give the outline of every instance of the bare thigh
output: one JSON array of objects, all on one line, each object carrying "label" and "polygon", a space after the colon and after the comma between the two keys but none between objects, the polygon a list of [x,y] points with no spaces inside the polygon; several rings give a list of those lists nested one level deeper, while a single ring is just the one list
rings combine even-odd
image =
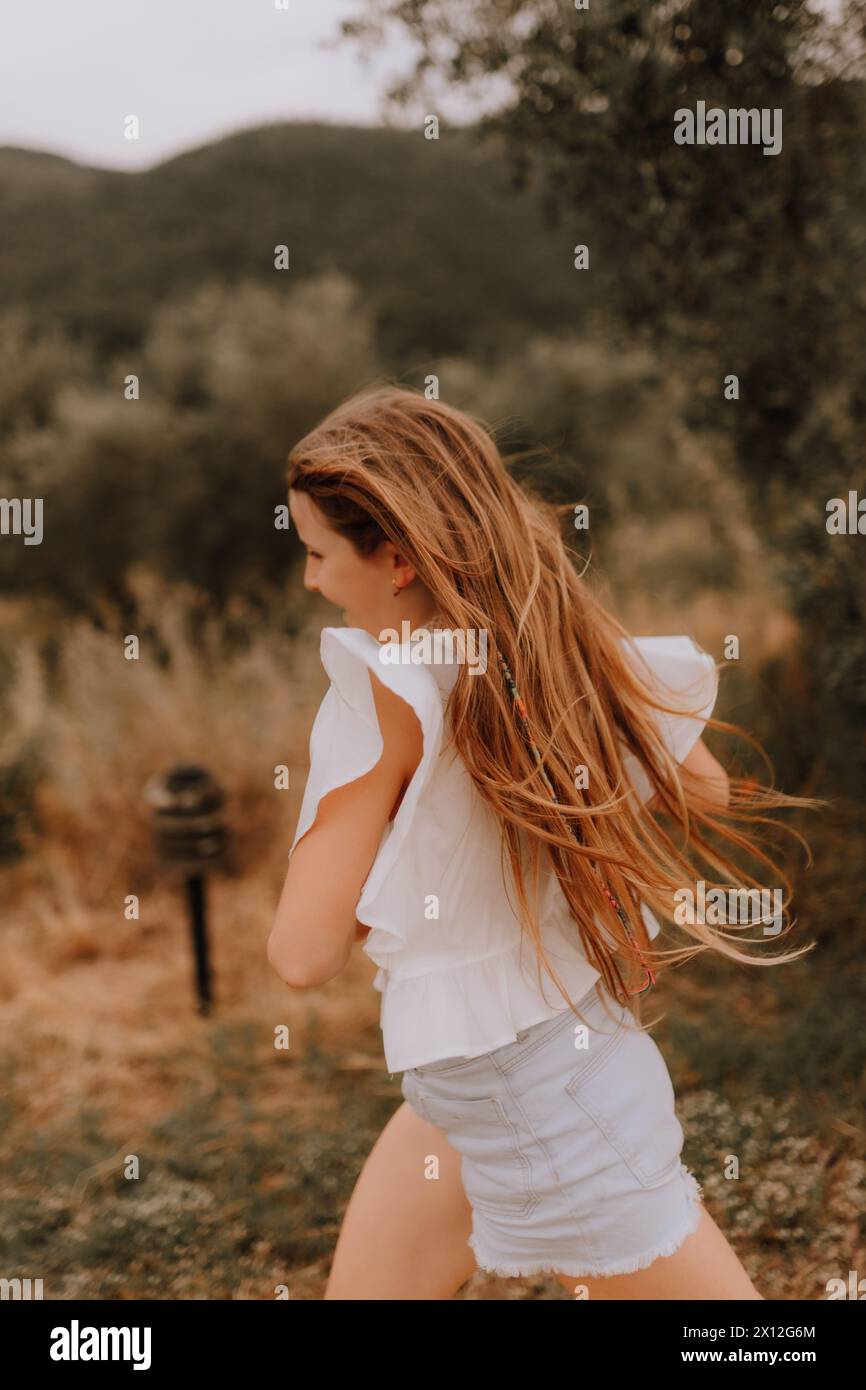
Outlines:
[{"label": "bare thigh", "polygon": [[[472,1212],[462,1184],[459,1153],[453,1149],[443,1132],[419,1117],[404,1100],[393,1114],[373,1147],[359,1175],[342,1223],[324,1299],[451,1299],[475,1271],[475,1258],[467,1243],[472,1227]],[[430,1154],[438,1158],[438,1178],[424,1177]]]},{"label": "bare thigh", "polygon": [[557,1273],[556,1279],[576,1297],[587,1297],[592,1300],[711,1300],[762,1300],[738,1258],[706,1208],[702,1206],[700,1224],[673,1255],[659,1258],[648,1267],[630,1274],[593,1278]]}]

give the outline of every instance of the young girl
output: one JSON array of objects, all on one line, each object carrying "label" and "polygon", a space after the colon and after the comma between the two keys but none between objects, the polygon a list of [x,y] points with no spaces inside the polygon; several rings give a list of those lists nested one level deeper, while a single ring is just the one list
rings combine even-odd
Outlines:
[{"label": "young girl", "polygon": [[[640,1005],[666,966],[705,949],[756,964],[735,937],[742,923],[711,926],[694,903],[717,882],[698,861],[759,889],[718,848],[725,839],[754,850],[789,889],[788,880],[745,833],[753,809],[812,804],[729,777],[700,738],[716,704],[717,664],[687,636],[632,639],[599,602],[569,562],[555,510],[515,483],[486,427],[468,414],[409,389],[379,385],[346,401],[295,447],[289,459],[290,512],[308,555],[304,583],[341,609],[345,626],[323,629],[320,655],[331,682],[310,735],[311,768],[267,954],[275,970],[293,988],[319,987],[342,971],[358,938],[376,966],[388,1071],[402,1073],[403,1098],[362,1169],[344,1219],[325,1298],[450,1299],[478,1266],[508,1277],[548,1271],[579,1297],[652,1299],[761,1298],[701,1200],[701,1189],[680,1158],[683,1137],[668,1069],[654,1040],[640,1027]],[[649,945],[660,929],[654,911],[676,921],[686,944],[663,953]],[[761,915],[748,940],[763,948],[782,932]],[[803,954],[759,954],[761,965]]]}]

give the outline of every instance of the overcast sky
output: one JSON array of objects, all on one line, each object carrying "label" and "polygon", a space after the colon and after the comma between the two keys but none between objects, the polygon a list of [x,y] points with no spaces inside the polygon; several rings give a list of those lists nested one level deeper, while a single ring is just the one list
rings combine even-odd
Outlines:
[{"label": "overcast sky", "polygon": [[[322,45],[338,38],[338,20],[363,12],[362,0],[285,0],[286,9],[276,9],[277,0],[0,0],[0,144],[45,150],[99,166],[133,169],[148,166],[242,128],[274,120],[323,119],[358,125],[377,125],[406,119],[392,111],[387,117],[381,98],[389,83],[409,69],[414,51],[402,27],[395,27],[389,42],[368,66],[361,63],[359,44],[340,41],[334,50]],[[453,89],[435,105],[441,118],[460,125],[477,114],[480,105]],[[124,138],[124,118],[131,114],[140,118],[139,140]],[[840,0],[813,0],[813,6],[835,11]],[[483,97],[491,105],[495,88]],[[458,6],[466,0],[445,0]]]},{"label": "overcast sky", "polygon": [[[380,95],[411,64],[414,48],[396,27],[389,45],[368,66],[361,63],[359,43],[342,41],[330,52],[321,43],[338,38],[338,21],[364,11],[360,0],[287,0],[287,9],[275,9],[275,0],[0,0],[0,144],[45,150],[99,166],[139,169],[243,127],[276,120],[323,119],[360,125],[384,125],[386,118]],[[461,124],[473,109],[452,95],[447,108],[449,118]],[[124,117],[138,115],[142,134],[138,141],[124,139]]]}]

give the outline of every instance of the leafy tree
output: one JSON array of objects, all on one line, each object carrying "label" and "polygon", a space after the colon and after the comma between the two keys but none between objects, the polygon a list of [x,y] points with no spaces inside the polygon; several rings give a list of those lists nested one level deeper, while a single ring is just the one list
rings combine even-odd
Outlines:
[{"label": "leafy tree", "polygon": [[[814,730],[815,767],[854,793],[866,783],[866,536],[827,534],[827,501],[857,488],[866,497],[862,428],[866,407],[864,259],[864,2],[848,0],[838,21],[798,0],[685,0],[681,3],[613,0],[578,9],[562,0],[463,0],[453,7],[434,0],[371,0],[341,27],[363,46],[379,42],[393,23],[404,27],[419,46],[415,66],[388,94],[396,104],[431,111],[449,86],[505,96],[477,122],[478,137],[504,136],[516,190],[538,185],[547,216],[562,232],[562,279],[575,274],[572,247],[587,243],[591,269],[611,312],[635,338],[675,365],[689,387],[689,424],[726,435],[760,527],[786,577],[811,667],[820,725]],[[778,154],[765,154],[761,144],[678,144],[674,138],[677,112],[701,102],[710,108],[780,111],[782,144]],[[739,399],[726,399],[725,378],[738,377]]]}]

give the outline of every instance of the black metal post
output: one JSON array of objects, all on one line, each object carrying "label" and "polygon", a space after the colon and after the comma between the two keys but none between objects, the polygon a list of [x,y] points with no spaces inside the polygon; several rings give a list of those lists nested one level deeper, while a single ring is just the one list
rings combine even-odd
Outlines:
[{"label": "black metal post", "polygon": [[192,938],[199,1013],[206,1016],[210,1013],[212,1001],[211,976],[207,936],[206,909],[206,888],[204,874],[195,874],[187,878],[187,887],[191,913]]},{"label": "black metal post", "polygon": [[210,956],[207,936],[206,873],[223,865],[226,846],[226,828],[222,820],[223,793],[207,769],[196,764],[182,764],[150,778],[145,789],[145,796],[151,809],[156,849],[165,868],[172,876],[183,877],[190,910],[190,920],[198,1010],[201,1015],[210,1014],[213,1001]]}]

